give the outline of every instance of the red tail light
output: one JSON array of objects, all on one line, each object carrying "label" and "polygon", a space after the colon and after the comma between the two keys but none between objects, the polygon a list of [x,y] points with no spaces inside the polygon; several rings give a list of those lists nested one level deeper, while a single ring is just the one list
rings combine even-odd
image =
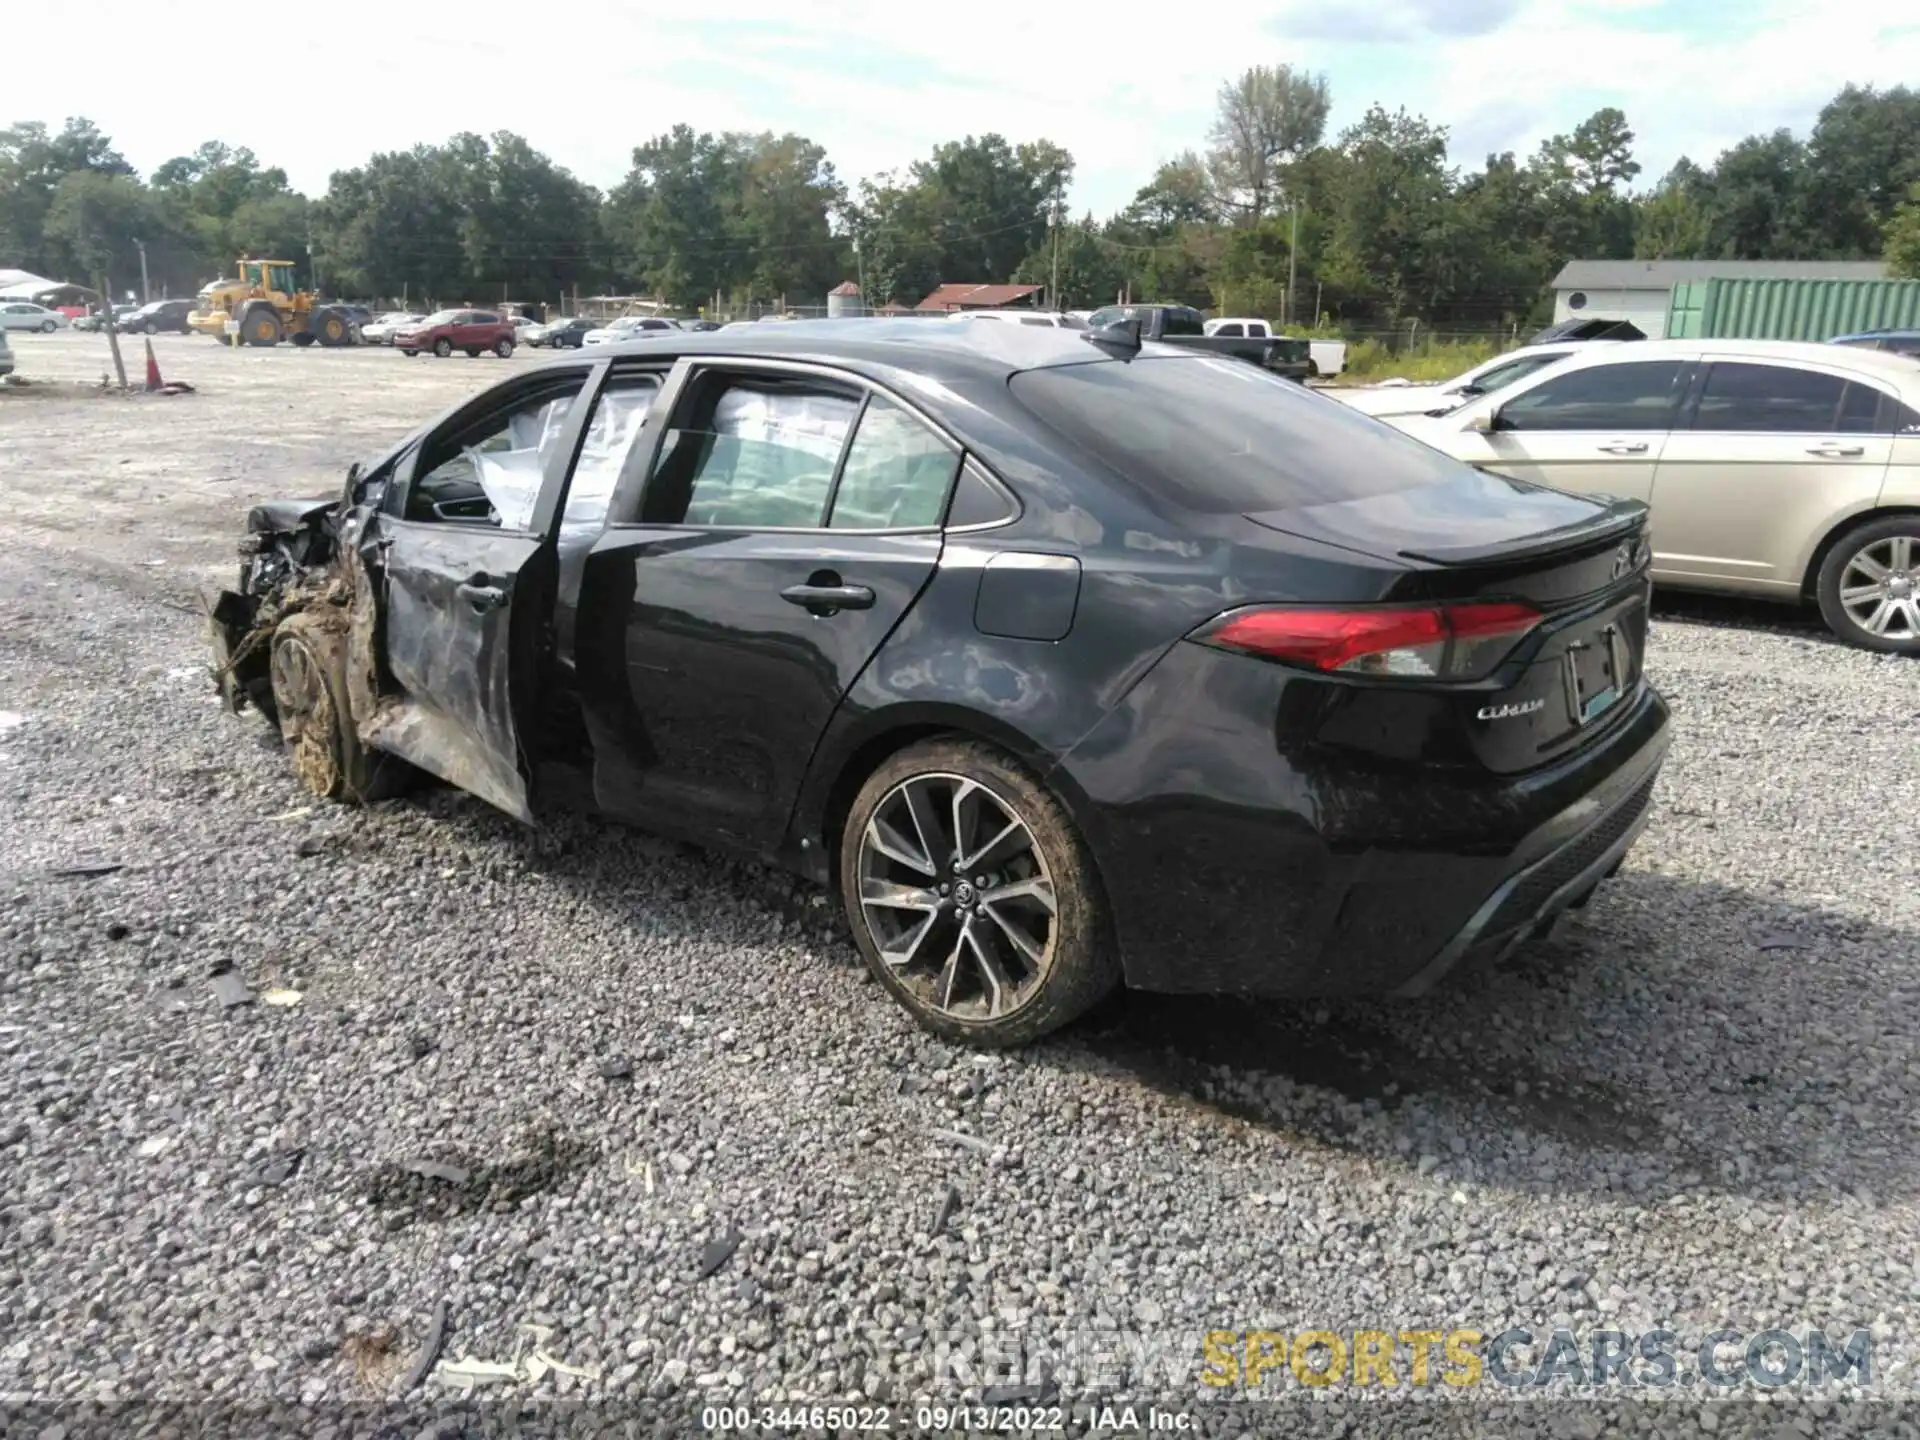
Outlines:
[{"label": "red tail light", "polygon": [[1508,602],[1485,602],[1425,608],[1261,607],[1228,614],[1193,636],[1204,643],[1334,673],[1466,681],[1488,675],[1542,618],[1530,605]]}]

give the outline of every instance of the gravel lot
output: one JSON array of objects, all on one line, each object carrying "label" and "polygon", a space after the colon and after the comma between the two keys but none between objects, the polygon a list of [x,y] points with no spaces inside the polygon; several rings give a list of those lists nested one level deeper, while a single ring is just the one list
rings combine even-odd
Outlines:
[{"label": "gravel lot", "polygon": [[[1297,1007],[1123,999],[1065,1036],[1011,1057],[979,1057],[924,1038],[866,977],[828,908],[781,876],[597,824],[533,832],[445,790],[362,812],[308,804],[257,717],[227,717],[205,678],[196,589],[228,575],[244,507],[261,496],[328,493],[349,461],[524,361],[405,359],[392,351],[230,352],[196,337],[158,337],[160,365],[195,396],[100,396],[103,336],[16,339],[24,390],[0,390],[0,865],[0,1398],[343,1402],[393,1396],[444,1302],[449,1356],[511,1361],[524,1323],[547,1325],[546,1353],[599,1378],[552,1374],[487,1394],[613,1398],[631,1414],[696,1416],[701,1402],[979,1396],[935,1358],[942,1337],[1127,1330],[1164,1336],[1186,1379],[1153,1397],[1203,1410],[1198,1334],[1208,1329],[1589,1327],[1873,1330],[1876,1392],[1915,1391],[1920,969],[1920,667],[1841,649],[1799,616],[1690,599],[1661,602],[1650,666],[1677,719],[1654,824],[1619,877],[1518,966],[1416,1004]],[[1794,1423],[1794,1433],[1891,1433],[1897,1416],[1834,1405],[1701,1407],[1699,1388],[1647,1409],[1672,1434]],[[1349,1398],[1310,1417],[1353,1435],[1440,1425],[1439,1406],[1390,1411]],[[229,964],[256,998],[286,988],[300,1003],[222,1008],[212,973]],[[406,1169],[423,1160],[467,1172],[464,1184]],[[1597,1435],[1592,1413],[1565,1411],[1554,1423]],[[1063,1402],[1101,1393],[1069,1374]]]}]

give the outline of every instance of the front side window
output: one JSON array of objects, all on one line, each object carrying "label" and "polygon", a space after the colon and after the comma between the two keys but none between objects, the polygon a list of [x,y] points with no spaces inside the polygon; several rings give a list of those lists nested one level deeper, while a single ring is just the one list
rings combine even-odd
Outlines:
[{"label": "front side window", "polygon": [[1162,336],[1198,336],[1204,334],[1204,321],[1199,312],[1181,307],[1168,307],[1163,313]]},{"label": "front side window", "polygon": [[822,525],[835,471],[859,407],[857,396],[806,382],[775,378],[710,376],[697,379],[678,411],[646,490],[641,519],[646,523],[755,528],[810,528]]},{"label": "front side window", "polygon": [[890,529],[934,527],[940,523],[961,457],[951,445],[903,408],[882,396],[874,395],[862,413],[834,495],[829,526],[838,529]]},{"label": "front side window", "polygon": [[502,408],[428,440],[406,495],[405,518],[416,521],[478,524],[519,531],[529,528],[545,470],[563,435],[566,417],[585,380],[575,375],[549,385]]},{"label": "front side window", "polygon": [[[1822,434],[1835,432],[1849,383],[1842,378],[1793,366],[1735,362],[1710,365],[1691,426],[1696,431],[1759,433]],[[1871,426],[1877,395],[1872,395],[1866,414],[1867,427]]]},{"label": "front side window", "polygon": [[1617,364],[1599,364],[1549,378],[1506,403],[1498,412],[1497,428],[1503,431],[1663,431],[1671,428],[1682,362],[1649,361]]}]

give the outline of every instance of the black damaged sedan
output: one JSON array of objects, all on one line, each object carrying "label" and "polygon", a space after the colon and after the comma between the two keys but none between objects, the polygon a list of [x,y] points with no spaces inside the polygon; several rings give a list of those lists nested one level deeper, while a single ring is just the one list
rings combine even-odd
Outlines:
[{"label": "black damaged sedan", "polygon": [[1420,994],[1457,965],[1500,957],[1593,893],[1641,832],[1667,741],[1667,709],[1642,675],[1649,591],[1645,506],[1581,498],[1478,472],[1253,365],[1138,342],[1136,333],[874,319],[752,327],[597,348],[513,375],[351,472],[338,500],[263,504],[250,515],[240,582],[213,605],[216,672],[234,709],[250,702],[277,722],[305,784],[336,799],[370,799],[434,775],[523,819],[566,805],[789,867],[836,891],[871,970],[926,1027],[971,1044],[1016,1045],[1073,1019],[1114,987],[1292,996]]}]

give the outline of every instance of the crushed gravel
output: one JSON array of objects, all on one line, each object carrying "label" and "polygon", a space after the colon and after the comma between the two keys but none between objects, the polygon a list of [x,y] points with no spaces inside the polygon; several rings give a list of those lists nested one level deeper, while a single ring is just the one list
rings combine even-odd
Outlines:
[{"label": "crushed gravel", "polygon": [[[923,1036],[865,975],[828,905],[777,874],[615,828],[573,820],[536,834],[460,794],[437,790],[361,811],[313,803],[256,716],[226,716],[205,677],[194,588],[226,575],[245,504],[265,495],[327,493],[350,460],[505,372],[498,362],[407,360],[393,353],[222,352],[195,337],[161,337],[162,367],[201,393],[154,400],[0,394],[0,470],[11,521],[0,549],[0,1400],[350,1403],[393,1398],[445,1306],[445,1359],[565,1364],[484,1393],[615,1401],[656,1416],[697,1417],[701,1404],[977,1398],[1001,1381],[941,1361],[948,1337],[989,1351],[1012,1335],[1134,1331],[1162,1337],[1184,1383],[1156,1387],[1162,1403],[1204,1409],[1199,1336],[1206,1330],[1616,1328],[1872,1331],[1874,1395],[1914,1392],[1920,1156],[1919,666],[1844,650],[1793,614],[1693,599],[1661,602],[1649,667],[1674,707],[1676,738],[1650,828],[1619,877],[1516,966],[1414,1003],[1304,1006],[1123,999],[1067,1034],[1014,1056],[976,1056]],[[1905,1411],[1703,1404],[1699,1391],[1650,1408],[1666,1433],[1898,1433]],[[85,381],[104,345],[67,334],[17,343],[23,375]],[[1331,1433],[1426,1433],[1437,1413],[1315,1405]],[[1085,1405],[1103,1389],[1067,1374],[1058,1398]],[[1584,1434],[1604,1411],[1566,1411],[1555,1423]]]}]

